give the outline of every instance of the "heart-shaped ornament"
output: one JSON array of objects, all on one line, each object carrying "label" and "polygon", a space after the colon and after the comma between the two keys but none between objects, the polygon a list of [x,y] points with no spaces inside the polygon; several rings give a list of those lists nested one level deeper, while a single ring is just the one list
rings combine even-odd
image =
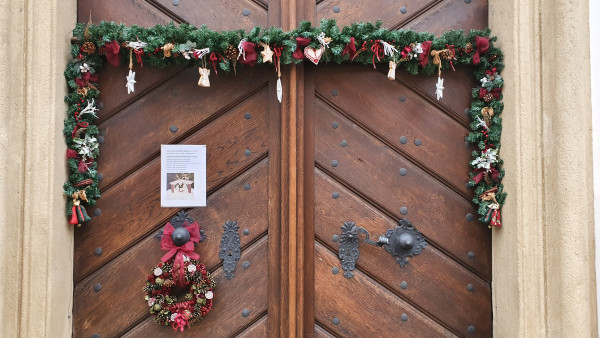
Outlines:
[{"label": "heart-shaped ornament", "polygon": [[316,65],[318,65],[318,64],[323,53],[325,48],[323,46],[319,47],[321,48],[315,49],[308,47],[307,46],[304,50],[304,54],[306,57],[308,59]]}]

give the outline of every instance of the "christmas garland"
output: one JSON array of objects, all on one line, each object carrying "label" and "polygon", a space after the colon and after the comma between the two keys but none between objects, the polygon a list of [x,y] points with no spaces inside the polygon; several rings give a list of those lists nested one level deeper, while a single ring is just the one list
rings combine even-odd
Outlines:
[{"label": "christmas garland", "polygon": [[[241,65],[270,64],[281,78],[281,65],[297,64],[307,59],[315,64],[353,62],[376,67],[378,63],[387,63],[389,67],[388,78],[394,80],[397,67],[414,74],[437,74],[436,93],[438,100],[443,98],[443,85],[442,70],[454,69],[456,65],[475,65],[474,73],[478,86],[473,89],[470,113],[472,121],[468,140],[478,148],[473,153],[469,185],[474,188],[473,202],[477,205],[481,221],[487,224],[500,226],[500,209],[506,198],[501,181],[504,174],[498,154],[500,147],[503,80],[498,73],[504,68],[501,51],[493,45],[496,39],[490,36],[490,30],[473,30],[466,35],[461,31],[449,31],[439,37],[429,33],[389,30],[381,27],[381,23],[357,23],[339,29],[334,20],[323,20],[318,28],[307,22],[302,22],[297,29],[288,32],[276,27],[265,29],[257,27],[248,32],[242,30],[217,32],[206,27],[196,28],[188,24],[174,25],[160,25],[150,28],[103,22],[97,25],[79,23],[74,30],[71,49],[73,60],[68,64],[65,74],[70,92],[65,99],[68,107],[64,130],[67,146],[67,158],[70,171],[69,180],[64,186],[65,194],[70,197],[67,203],[67,213],[72,216],[70,223],[79,225],[89,219],[82,202],[93,206],[101,194],[98,188],[99,176],[95,159],[99,156],[98,128],[93,124],[99,111],[94,100],[100,93],[97,84],[99,71],[105,59],[111,64],[116,65],[123,61],[128,62],[130,68],[125,86],[130,94],[135,90],[135,72],[145,65],[160,67],[179,65],[195,66],[199,69],[199,86],[210,86],[209,78],[211,71],[216,75],[221,71],[234,71]],[[281,82],[278,78],[277,94],[280,101],[282,96]]]}]

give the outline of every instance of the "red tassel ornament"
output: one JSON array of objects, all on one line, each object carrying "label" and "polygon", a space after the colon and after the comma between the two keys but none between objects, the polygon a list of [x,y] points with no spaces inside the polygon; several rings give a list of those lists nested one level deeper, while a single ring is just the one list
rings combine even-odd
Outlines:
[{"label": "red tassel ornament", "polygon": [[80,201],[76,199],[73,203],[72,214],[73,212],[70,222],[70,224],[77,225],[77,227],[81,227],[81,223],[86,222],[91,220],[91,219],[88,215],[85,208],[84,207],[80,205]]}]

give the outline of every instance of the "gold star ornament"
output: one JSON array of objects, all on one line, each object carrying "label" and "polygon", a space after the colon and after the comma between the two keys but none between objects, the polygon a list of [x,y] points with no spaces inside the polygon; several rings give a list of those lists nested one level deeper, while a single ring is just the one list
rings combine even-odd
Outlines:
[{"label": "gold star ornament", "polygon": [[263,59],[263,63],[267,63],[267,62],[271,63],[273,62],[272,58],[274,53],[273,52],[270,48],[268,44],[264,43],[261,43],[261,45],[264,49],[261,53]]}]

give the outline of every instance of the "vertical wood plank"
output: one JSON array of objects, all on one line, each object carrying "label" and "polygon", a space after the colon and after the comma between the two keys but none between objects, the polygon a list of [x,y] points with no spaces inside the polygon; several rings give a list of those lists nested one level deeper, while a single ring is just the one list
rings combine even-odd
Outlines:
[{"label": "vertical wood plank", "polygon": [[[307,185],[307,174],[312,175],[313,171],[312,166],[314,162],[309,152],[310,158],[305,158],[305,150],[311,147],[306,145],[307,139],[313,140],[307,135],[306,122],[306,99],[314,98],[314,86],[307,85],[306,73],[308,68],[303,64],[293,67],[295,74],[293,81],[295,87],[293,100],[289,100],[293,111],[290,115],[290,145],[289,163],[290,179],[290,231],[294,232],[290,239],[294,244],[290,251],[290,276],[293,280],[293,289],[290,287],[290,296],[295,297],[294,304],[290,303],[290,309],[295,313],[290,313],[290,317],[295,317],[293,321],[294,327],[289,329],[291,335],[300,337],[311,336],[314,332],[314,292],[313,243],[314,231],[310,229],[312,211],[314,204],[311,199],[305,200],[307,191],[312,191],[313,185]],[[312,1],[295,1],[295,11],[290,14],[290,22],[297,26],[300,21],[308,20],[315,24],[316,12],[316,3]],[[304,169],[309,165],[309,170]]]},{"label": "vertical wood plank", "polygon": [[[286,253],[285,248],[288,241],[284,240],[287,231],[284,205],[282,202],[285,190],[283,176],[285,172],[283,165],[283,148],[282,143],[285,138],[282,127],[283,120],[282,115],[284,108],[278,101],[276,95],[276,80],[273,76],[269,81],[268,117],[269,129],[269,145],[270,149],[269,156],[269,196],[268,215],[269,221],[268,264],[269,282],[267,331],[273,336],[287,336],[287,322],[283,318],[287,318],[288,308],[288,299],[286,291],[288,286],[287,275]],[[269,26],[282,26],[284,13],[283,9],[285,1],[277,0],[269,0],[267,21]]]},{"label": "vertical wood plank", "polygon": [[303,207],[299,210],[302,210],[303,222],[303,248],[302,255],[304,259],[303,270],[303,283],[304,288],[303,293],[303,320],[304,328],[302,336],[309,336],[314,333],[314,308],[315,296],[314,281],[315,277],[314,272],[314,253],[315,219],[314,215],[315,207],[314,168],[314,112],[315,72],[315,67],[310,66],[305,67],[304,78],[304,91],[306,94],[304,98],[304,106],[303,123],[302,123],[304,139],[303,146],[303,168],[302,172],[303,186]]}]

